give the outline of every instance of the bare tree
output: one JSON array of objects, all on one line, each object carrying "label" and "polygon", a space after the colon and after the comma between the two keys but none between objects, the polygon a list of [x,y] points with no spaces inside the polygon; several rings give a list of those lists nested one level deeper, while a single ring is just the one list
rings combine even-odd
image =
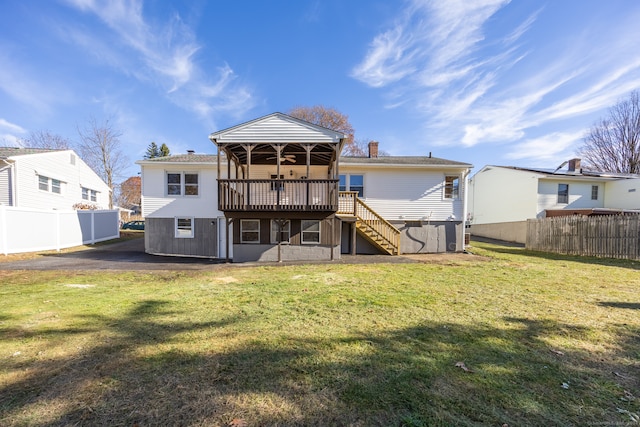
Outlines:
[{"label": "bare tree", "polygon": [[349,156],[366,156],[366,151],[355,142],[354,135],[354,130],[346,115],[333,108],[319,105],[309,107],[305,106],[298,106],[291,109],[288,114],[292,116],[323,127],[344,133],[346,135],[345,144],[342,154]]},{"label": "bare tree", "polygon": [[31,148],[54,149],[71,149],[71,143],[65,138],[59,135],[53,133],[48,130],[39,130],[31,132],[27,138],[19,139],[19,144],[25,147]]},{"label": "bare tree", "polygon": [[578,155],[582,157],[590,168],[597,170],[620,173],[640,174],[640,94],[637,90],[630,93],[627,99],[621,100],[608,111],[608,116],[593,125],[584,139],[584,143],[578,151]]},{"label": "bare tree", "polygon": [[120,148],[120,142],[121,132],[115,129],[108,119],[99,124],[93,116],[87,122],[84,128],[78,127],[78,131],[80,138],[80,142],[78,145],[79,153],[83,159],[107,184],[111,190],[109,197],[109,208],[113,209],[114,187],[115,181],[119,178],[126,168],[128,160]]}]

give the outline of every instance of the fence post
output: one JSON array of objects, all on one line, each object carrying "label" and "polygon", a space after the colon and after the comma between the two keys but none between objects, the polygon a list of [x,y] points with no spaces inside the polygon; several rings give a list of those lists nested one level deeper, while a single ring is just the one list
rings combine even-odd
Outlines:
[{"label": "fence post", "polygon": [[8,255],[8,246],[7,233],[6,214],[6,210],[4,205],[0,205],[0,243],[2,252],[5,256]]},{"label": "fence post", "polygon": [[95,211],[92,210],[90,211],[91,215],[91,242],[90,242],[92,245],[95,244],[95,223],[94,219]]}]

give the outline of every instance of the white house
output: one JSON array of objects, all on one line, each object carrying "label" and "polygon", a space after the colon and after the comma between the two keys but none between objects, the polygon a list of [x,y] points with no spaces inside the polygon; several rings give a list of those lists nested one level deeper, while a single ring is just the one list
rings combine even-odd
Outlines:
[{"label": "white house", "polygon": [[523,243],[526,239],[526,219],[571,214],[581,214],[585,215],[606,214],[629,210],[640,210],[640,176],[582,170],[580,159],[573,159],[566,162],[568,168],[544,169],[489,165],[482,168],[470,179],[469,214],[471,222],[471,231],[473,235]]},{"label": "white house", "polygon": [[8,147],[0,147],[0,205],[45,210],[71,210],[77,204],[91,205],[99,209],[107,209],[110,189],[102,179],[72,150],[60,150]]},{"label": "white house", "polygon": [[472,165],[431,157],[377,157],[377,143],[370,144],[370,156],[366,158],[340,157],[345,135],[280,113],[274,113],[212,134],[209,139],[218,147],[219,156],[192,153],[140,161],[142,180],[142,212],[145,219],[146,252],[157,254],[230,258],[236,261],[256,261],[338,259],[341,253],[404,253],[462,251],[464,247],[464,226],[467,177]]}]

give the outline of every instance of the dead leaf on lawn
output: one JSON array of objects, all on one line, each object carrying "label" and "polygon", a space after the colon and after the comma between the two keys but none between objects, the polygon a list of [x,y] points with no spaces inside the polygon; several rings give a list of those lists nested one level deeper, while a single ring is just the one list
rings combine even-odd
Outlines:
[{"label": "dead leaf on lawn", "polygon": [[234,427],[247,427],[247,422],[243,419],[234,418],[229,424],[229,426]]},{"label": "dead leaf on lawn", "polygon": [[455,364],[456,367],[458,367],[464,371],[470,373],[471,373],[475,372],[467,367],[466,367],[465,363],[460,361]]}]

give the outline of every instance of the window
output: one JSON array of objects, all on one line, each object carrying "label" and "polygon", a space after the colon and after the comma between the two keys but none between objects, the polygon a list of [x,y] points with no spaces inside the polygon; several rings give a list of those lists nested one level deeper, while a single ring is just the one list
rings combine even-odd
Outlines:
[{"label": "window", "polygon": [[94,202],[98,201],[97,200],[97,191],[93,190],[83,187],[81,187],[82,193],[82,199],[85,200],[90,200]]},{"label": "window", "polygon": [[[290,243],[290,221],[286,220],[287,221],[283,221],[271,220],[271,243],[275,244],[280,242],[285,243]],[[278,232],[280,232],[280,239],[278,239]]]},{"label": "window", "polygon": [[260,220],[252,220],[242,219],[240,225],[240,237],[241,243],[260,243]]},{"label": "window", "polygon": [[[275,191],[279,190],[280,191],[284,191],[284,182],[272,181],[270,185],[271,189],[271,191]],[[277,174],[273,174],[271,175],[270,176],[271,180],[275,180],[279,178]],[[284,175],[280,175],[280,180],[284,180]]]},{"label": "window", "polygon": [[41,190],[58,194],[62,194],[62,181],[44,176],[42,175],[38,175],[38,188]]},{"label": "window", "polygon": [[301,220],[302,239],[301,240],[303,244],[320,244],[320,220]]},{"label": "window", "polygon": [[350,175],[349,183],[349,187],[350,191],[353,191],[358,192],[358,197],[363,197],[364,183],[364,179],[363,175]]},{"label": "window", "polygon": [[569,195],[569,185],[567,184],[558,184],[558,204],[566,204],[568,203]]},{"label": "window", "polygon": [[598,188],[600,188],[596,185],[593,185],[591,188],[591,200],[598,200]]},{"label": "window", "polygon": [[185,173],[184,177],[185,185],[185,195],[190,196],[198,196],[198,174],[190,173]]},{"label": "window", "polygon": [[350,191],[357,192],[359,197],[364,197],[364,175],[339,175],[339,191]]},{"label": "window", "polygon": [[51,190],[53,193],[60,194],[61,192],[61,183],[60,181],[56,179],[52,179],[51,182]]},{"label": "window", "polygon": [[167,195],[181,195],[181,173],[167,173]]},{"label": "window", "polygon": [[193,218],[189,217],[176,217],[175,222],[175,238],[193,238],[194,236],[193,222]]},{"label": "window", "polygon": [[347,191],[346,179],[346,175],[339,175],[339,191]]},{"label": "window", "polygon": [[39,187],[39,189],[45,191],[49,191],[49,178],[41,175],[38,175]]},{"label": "window", "polygon": [[182,195],[189,196],[198,196],[199,192],[199,178],[197,173],[171,172],[167,174],[167,195],[172,196],[178,196]]},{"label": "window", "polygon": [[449,199],[458,199],[459,195],[459,176],[445,176],[444,198]]}]

